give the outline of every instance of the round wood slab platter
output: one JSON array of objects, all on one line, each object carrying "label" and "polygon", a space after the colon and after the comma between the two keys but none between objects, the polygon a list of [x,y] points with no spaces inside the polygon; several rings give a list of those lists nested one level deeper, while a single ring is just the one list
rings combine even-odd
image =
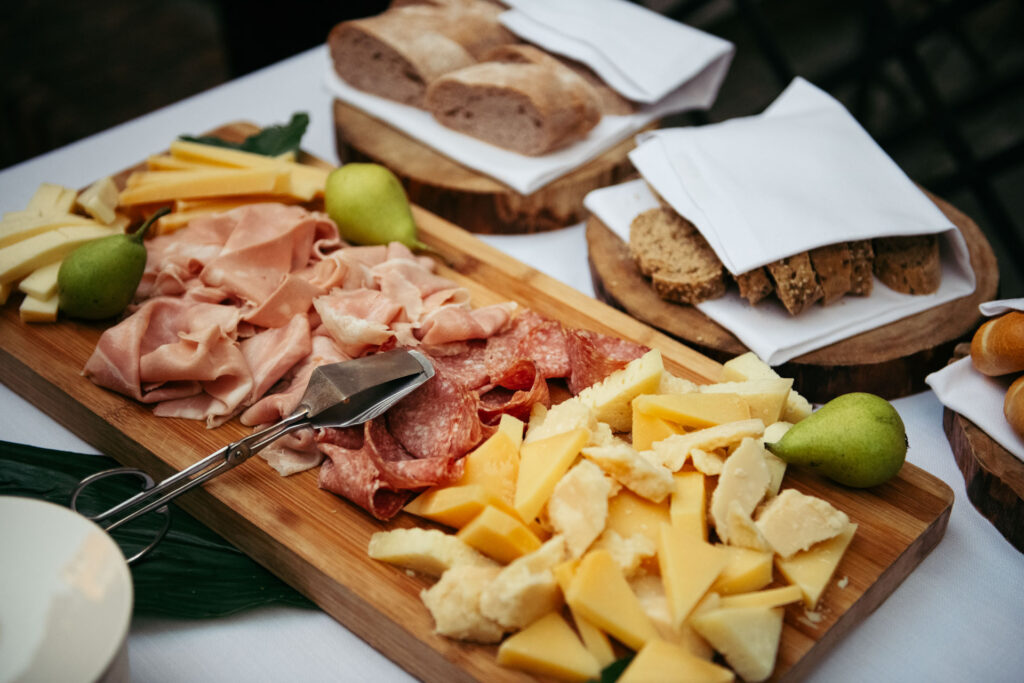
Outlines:
[{"label": "round wood slab platter", "polygon": [[579,223],[587,216],[582,201],[590,191],[622,181],[634,172],[626,154],[634,147],[632,135],[588,163],[528,195],[523,195],[491,178],[459,164],[386,124],[336,99],[333,105],[337,152],[341,161],[372,161],[389,167],[401,180],[411,201],[471,232],[495,234],[522,234],[552,230]]},{"label": "round wood slab platter", "polygon": [[[1024,462],[997,443],[984,431],[967,418],[945,407],[943,414],[943,426],[958,466],[964,478],[968,497],[979,512],[1019,551],[1024,552]],[[968,344],[960,344],[956,349],[954,360],[966,356],[969,352]]]},{"label": "round wood slab platter", "polygon": [[[947,202],[929,194],[929,196],[965,237],[977,283],[975,291],[970,295],[800,356],[776,368],[782,376],[794,378],[794,387],[813,402],[823,403],[840,394],[852,391],[866,391],[891,399],[925,390],[924,376],[945,365],[958,342],[968,337],[980,322],[979,303],[995,298],[998,282],[998,270],[994,253],[978,226],[969,218]],[[595,216],[588,219],[586,233],[590,268],[596,294],[601,299],[693,346],[704,354],[722,362],[748,350],[734,335],[691,306],[672,303],[660,299],[637,269],[628,253],[628,246]]]}]

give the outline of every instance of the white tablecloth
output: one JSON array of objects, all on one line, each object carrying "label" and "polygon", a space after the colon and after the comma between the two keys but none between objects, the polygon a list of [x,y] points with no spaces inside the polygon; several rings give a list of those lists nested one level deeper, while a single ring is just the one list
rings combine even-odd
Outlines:
[{"label": "white tablecloth", "polygon": [[[957,496],[943,541],[877,611],[843,638],[809,680],[833,683],[870,681],[993,682],[1024,680],[1024,558],[971,505],[941,425],[942,408],[931,391],[894,401],[907,426],[910,442],[909,461],[944,480]],[[135,619],[130,635],[129,654],[134,681],[324,681],[411,680],[408,675],[321,611],[266,607],[229,618],[201,621]],[[40,182],[49,181],[76,188],[161,150],[179,133],[199,133],[230,121],[247,119],[263,126],[287,121],[294,111],[307,111],[312,119],[302,147],[323,158],[337,162],[329,97],[320,79],[328,53],[320,47],[97,135],[0,172],[0,212],[23,208]],[[582,226],[540,235],[489,237],[487,242],[592,296]],[[0,385],[0,439],[60,449],[96,452],[5,387]]]}]

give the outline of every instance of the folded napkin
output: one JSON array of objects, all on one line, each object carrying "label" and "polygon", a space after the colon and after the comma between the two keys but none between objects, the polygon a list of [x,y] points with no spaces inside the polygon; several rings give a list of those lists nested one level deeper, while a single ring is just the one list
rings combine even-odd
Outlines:
[{"label": "folded napkin", "polygon": [[[943,233],[940,243],[943,277],[939,290],[931,295],[913,296],[895,292],[876,280],[872,294],[867,297],[847,296],[828,306],[814,305],[797,316],[790,316],[776,299],[767,299],[753,307],[732,288],[723,297],[697,304],[696,308],[735,335],[769,365],[779,365],[795,357],[969,294],[975,289],[974,276],[967,260],[956,257],[958,249],[966,250],[958,231]],[[630,222],[641,212],[659,205],[643,179],[593,191],[586,196],[584,205],[622,239],[628,243]]]},{"label": "folded napkin", "polygon": [[[734,49],[730,43],[643,10],[662,21],[666,21],[678,28],[673,44],[685,51],[689,46],[693,51],[672,90],[656,100],[639,106],[633,114],[621,116],[605,115],[586,138],[553,153],[537,157],[526,156],[494,146],[443,126],[429,112],[354,89],[338,77],[328,62],[324,85],[332,95],[403,132],[447,157],[494,179],[521,194],[529,194],[590,161],[656,120],[669,114],[710,107],[726,74]],[[633,35],[616,26],[615,31],[621,33],[619,41],[631,41],[649,50],[648,37],[642,34]],[[629,5],[619,0],[600,0],[613,5]],[[582,3],[573,3],[576,12],[583,12]],[[615,53],[605,56],[606,61],[616,61]],[[595,50],[604,55],[600,45]]]},{"label": "folded napkin", "polygon": [[[1001,377],[988,377],[974,369],[969,356],[925,377],[927,382],[943,405],[972,421],[1005,449],[1024,462],[1024,440],[1012,430],[1005,418],[1003,408],[1006,390],[1015,376]],[[1011,310],[1024,310],[1024,299],[1010,299],[985,303],[978,307],[984,315],[998,315]]]},{"label": "folded napkin", "polygon": [[661,100],[706,70],[719,73],[714,86],[702,93],[704,107],[709,107],[734,53],[734,46],[727,41],[675,21],[639,5],[618,0],[504,0],[510,9],[499,17],[504,26],[522,38],[547,50],[587,64],[611,87],[630,100],[650,104]]},{"label": "folded napkin", "polygon": [[928,234],[950,231],[960,236],[948,219],[878,146],[836,99],[798,77],[763,114],[706,126],[655,131],[638,136],[640,144],[629,156],[640,173],[670,205],[696,225],[731,273],[738,274],[808,249],[838,242],[894,235]]}]

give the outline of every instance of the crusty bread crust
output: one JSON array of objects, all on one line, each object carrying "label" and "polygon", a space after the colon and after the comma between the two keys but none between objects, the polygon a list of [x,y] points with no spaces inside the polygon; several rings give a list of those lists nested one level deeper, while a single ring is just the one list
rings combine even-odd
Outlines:
[{"label": "crusty bread crust", "polygon": [[786,309],[792,315],[797,315],[815,302],[822,298],[823,292],[812,267],[808,253],[805,252],[781,259],[765,266],[774,280],[776,293]]},{"label": "crusty bread crust", "polygon": [[823,305],[828,305],[840,299],[851,289],[852,267],[852,256],[847,243],[840,243],[809,250],[809,256],[823,293],[822,300]]}]

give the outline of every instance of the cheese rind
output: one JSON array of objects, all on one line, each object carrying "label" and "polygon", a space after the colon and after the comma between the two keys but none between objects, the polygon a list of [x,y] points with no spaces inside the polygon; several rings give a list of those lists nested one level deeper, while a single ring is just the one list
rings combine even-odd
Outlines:
[{"label": "cheese rind", "polygon": [[654,349],[632,361],[623,368],[612,373],[603,380],[581,391],[578,396],[580,401],[593,409],[597,419],[610,425],[613,430],[620,432],[630,431],[632,419],[631,401],[642,394],[648,394],[656,390],[659,385],[664,368],[660,351]]}]

